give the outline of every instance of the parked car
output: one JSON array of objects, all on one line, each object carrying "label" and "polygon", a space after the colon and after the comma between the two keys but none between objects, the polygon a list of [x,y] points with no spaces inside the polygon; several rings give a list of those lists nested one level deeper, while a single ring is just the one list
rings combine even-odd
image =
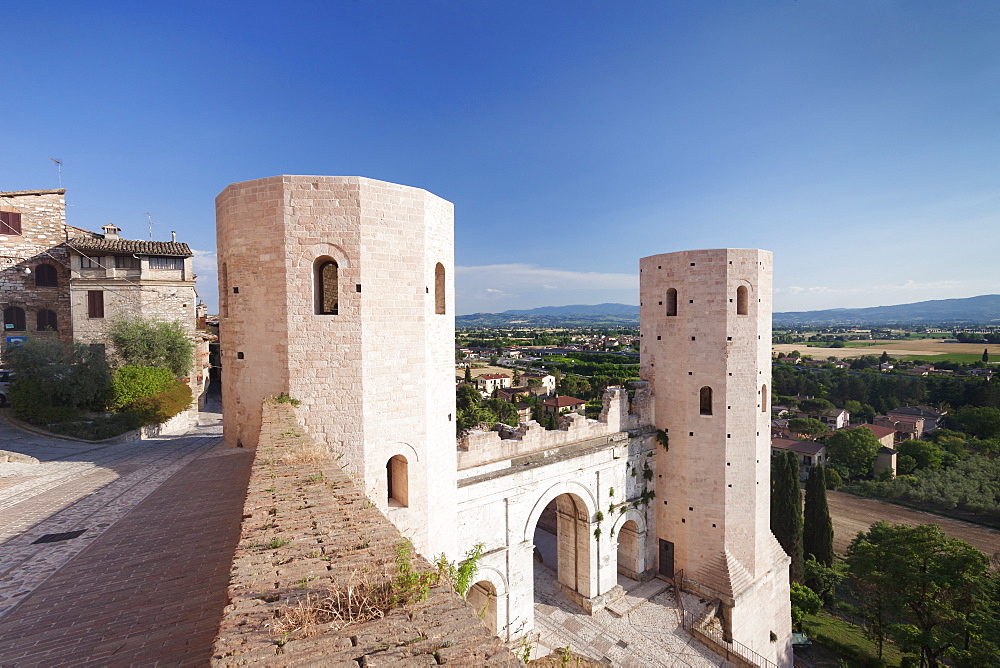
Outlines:
[{"label": "parked car", "polygon": [[9,386],[13,379],[13,372],[6,370],[0,369],[0,407],[6,406],[8,402]]}]

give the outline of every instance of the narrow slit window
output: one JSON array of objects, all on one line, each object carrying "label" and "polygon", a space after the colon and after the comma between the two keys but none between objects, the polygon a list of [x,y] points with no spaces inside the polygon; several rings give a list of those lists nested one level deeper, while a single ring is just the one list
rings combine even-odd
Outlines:
[{"label": "narrow slit window", "polygon": [[737,303],[737,315],[748,315],[748,289],[744,286],[739,286],[737,289],[737,295],[736,299]]},{"label": "narrow slit window", "polygon": [[435,269],[435,314],[445,314],[446,310],[445,281],[445,268],[441,263],[437,263]]},{"label": "narrow slit window", "polygon": [[316,262],[315,273],[316,299],[316,314],[325,315],[339,315],[339,294],[338,290],[339,272],[339,265],[331,259],[322,258]]},{"label": "narrow slit window", "polygon": [[769,397],[767,388],[766,384],[761,386],[761,412],[766,413],[768,412],[768,403]]},{"label": "narrow slit window", "polygon": [[220,307],[222,317],[228,317],[228,278],[227,263],[223,263],[221,268],[219,293],[221,302]]},{"label": "narrow slit window", "polygon": [[666,316],[677,316],[677,290],[673,288],[667,289],[666,298]]},{"label": "narrow slit window", "polygon": [[699,395],[700,413],[702,415],[713,415],[712,404],[712,391],[711,387],[706,386],[701,388]]}]

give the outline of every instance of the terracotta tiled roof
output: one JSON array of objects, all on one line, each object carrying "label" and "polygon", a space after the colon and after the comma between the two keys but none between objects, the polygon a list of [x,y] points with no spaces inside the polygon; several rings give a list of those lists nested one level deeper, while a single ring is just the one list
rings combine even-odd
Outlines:
[{"label": "terracotta tiled roof", "polygon": [[586,403],[585,401],[571,397],[565,396],[557,396],[557,397],[546,399],[542,402],[544,405],[562,408]]},{"label": "terracotta tiled roof", "polygon": [[893,434],[896,430],[890,428],[878,426],[871,424],[865,423],[867,424],[858,425],[868,429],[878,438],[880,439],[886,436]]},{"label": "terracotta tiled roof", "polygon": [[823,443],[780,438],[771,438],[771,447],[784,450],[790,450],[800,454],[815,455],[819,453],[824,447]]},{"label": "terracotta tiled roof", "polygon": [[117,239],[76,237],[67,241],[66,245],[75,250],[163,256],[192,257],[193,253],[186,243]]},{"label": "terracotta tiled roof", "polygon": [[506,374],[483,374],[476,377],[478,379],[487,379],[487,380],[508,378],[511,377]]}]

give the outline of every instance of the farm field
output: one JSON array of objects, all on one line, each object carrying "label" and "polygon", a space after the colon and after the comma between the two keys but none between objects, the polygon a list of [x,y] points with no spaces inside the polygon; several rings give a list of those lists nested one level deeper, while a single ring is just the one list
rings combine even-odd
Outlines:
[{"label": "farm field", "polygon": [[773,351],[784,354],[797,350],[804,355],[810,355],[816,359],[832,356],[840,358],[850,358],[873,354],[880,355],[883,350],[893,357],[917,356],[924,358],[935,355],[950,355],[959,354],[976,356],[972,361],[980,358],[984,349],[988,350],[990,356],[1000,361],[1000,344],[992,344],[944,343],[942,339],[928,339],[924,340],[855,342],[869,344],[863,347],[845,348],[830,348],[808,347],[801,343],[793,344],[777,344],[772,346]]},{"label": "farm field", "polygon": [[844,492],[828,491],[828,503],[834,529],[834,550],[842,555],[858,532],[867,531],[870,525],[882,520],[892,523],[914,526],[931,523],[939,525],[949,537],[964,540],[990,556],[1000,551],[1000,530],[974,524],[877,500],[860,497]]}]

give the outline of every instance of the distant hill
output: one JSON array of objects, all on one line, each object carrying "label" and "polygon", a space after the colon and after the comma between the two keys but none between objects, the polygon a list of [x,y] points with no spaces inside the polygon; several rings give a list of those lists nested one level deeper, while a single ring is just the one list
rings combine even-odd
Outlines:
[{"label": "distant hill", "polygon": [[969,298],[934,300],[898,305],[851,309],[834,309],[798,312],[782,312],[773,314],[773,324],[777,326],[812,325],[936,324],[953,323],[984,324],[1000,322],[1000,295],[984,295]]},{"label": "distant hill", "polygon": [[578,305],[542,307],[533,309],[517,309],[505,311],[501,313],[480,313],[456,316],[456,327],[499,327],[521,324],[539,327],[586,327],[623,325],[630,326],[638,325],[639,319],[639,307],[634,305],[611,303],[594,305]]},{"label": "distant hill", "polygon": [[[817,325],[881,325],[904,324],[995,324],[1000,323],[1000,295],[983,295],[969,298],[935,300],[897,305],[850,309],[845,308],[810,311],[773,313],[773,323],[777,326]],[[544,327],[634,325],[639,322],[639,306],[616,303],[605,303],[594,305],[549,306],[531,309],[513,309],[498,313],[481,313],[457,316],[456,325],[460,327],[492,327],[520,324]]]},{"label": "distant hill", "polygon": [[552,315],[557,316],[632,316],[637,319],[639,315],[639,306],[616,303],[603,303],[595,305],[584,305],[550,306],[524,310],[507,310],[502,314],[519,315],[544,316]]}]

